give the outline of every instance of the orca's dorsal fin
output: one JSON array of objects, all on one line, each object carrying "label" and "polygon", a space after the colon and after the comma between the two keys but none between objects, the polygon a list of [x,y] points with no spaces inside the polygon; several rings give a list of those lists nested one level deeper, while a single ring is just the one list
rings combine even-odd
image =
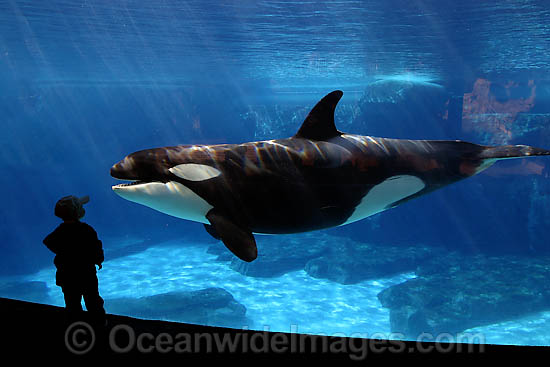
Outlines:
[{"label": "orca's dorsal fin", "polygon": [[304,121],[300,129],[294,137],[315,140],[326,140],[343,134],[335,128],[334,115],[336,106],[343,95],[343,91],[337,90],[330,93],[320,100],[310,112]]}]

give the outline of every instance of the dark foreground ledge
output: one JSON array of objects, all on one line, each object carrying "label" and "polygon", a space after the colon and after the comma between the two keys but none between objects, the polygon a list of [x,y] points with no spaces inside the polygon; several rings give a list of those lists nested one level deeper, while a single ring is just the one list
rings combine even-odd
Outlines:
[{"label": "dark foreground ledge", "polygon": [[142,357],[166,355],[176,356],[184,362],[192,359],[255,360],[274,360],[281,358],[297,361],[327,360],[336,358],[346,361],[362,361],[374,358],[399,358],[411,355],[449,357],[454,360],[458,357],[483,358],[495,353],[510,351],[516,354],[539,352],[550,354],[549,348],[514,347],[483,345],[438,343],[351,338],[338,336],[322,336],[220,328],[154,320],[146,320],[107,314],[107,326],[92,326],[85,311],[80,321],[72,322],[67,319],[63,308],[59,307],[4,298],[0,298],[1,330],[1,351],[4,358],[14,356],[31,358],[71,356],[91,357],[96,356],[135,356]]}]

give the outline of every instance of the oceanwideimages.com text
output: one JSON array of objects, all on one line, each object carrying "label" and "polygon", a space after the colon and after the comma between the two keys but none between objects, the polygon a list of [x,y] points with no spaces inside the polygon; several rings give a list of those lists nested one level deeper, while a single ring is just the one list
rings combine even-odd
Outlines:
[{"label": "oceanwideimages.com text", "polygon": [[[222,333],[177,333],[173,334],[165,332],[154,334],[150,332],[136,332],[130,325],[120,324],[111,328],[107,335],[107,346],[111,352],[123,354],[130,353],[178,353],[182,354],[189,353],[276,353],[314,353],[347,354],[351,360],[364,360],[369,354],[390,353],[423,353],[482,352],[484,340],[483,334],[462,334],[458,336],[445,333],[434,335],[426,333],[420,335],[412,348],[410,342],[403,341],[403,335],[398,333],[391,334],[373,333],[355,333],[348,335],[337,333],[330,335],[318,335],[298,334],[296,325],[291,325],[290,333],[270,332],[266,325],[263,331],[253,331],[247,330]],[[69,351],[75,354],[85,354],[92,350],[97,342],[96,331],[86,322],[76,322],[68,327],[65,334],[65,345]]]}]

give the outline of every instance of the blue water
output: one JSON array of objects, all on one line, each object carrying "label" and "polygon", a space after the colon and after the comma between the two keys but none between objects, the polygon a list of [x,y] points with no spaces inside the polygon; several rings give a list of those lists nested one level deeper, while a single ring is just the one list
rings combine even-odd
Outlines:
[{"label": "blue water", "polygon": [[[351,284],[311,277],[302,267],[266,279],[243,275],[205,249],[217,244],[198,223],[185,222],[122,199],[111,191],[110,166],[135,150],[171,145],[233,143],[293,136],[312,106],[329,91],[340,89],[345,92],[336,112],[336,127],[349,133],[400,138],[461,139],[484,144],[525,144],[550,148],[550,26],[550,6],[544,1],[248,1],[111,1],[101,0],[0,1],[0,114],[1,118],[0,159],[3,219],[0,223],[0,295],[63,305],[62,293],[55,283],[52,256],[41,241],[60,221],[52,214],[56,200],[65,195],[91,195],[84,220],[95,228],[103,241],[107,260],[98,274],[108,313],[108,300],[119,297],[140,297],[178,290],[193,290],[221,286],[247,308],[248,328],[317,333],[373,336],[374,332],[391,337],[389,313],[376,296],[383,290],[418,276],[414,268]],[[526,261],[550,257],[548,229],[550,222],[549,159],[535,158],[525,161],[500,162],[482,174],[363,221],[321,233],[335,243],[342,241],[409,248],[427,246],[445,254],[457,251],[464,256],[510,256]],[[510,319],[480,323],[473,331],[484,333],[486,343],[550,345],[549,316],[543,300],[540,307],[523,310]],[[2,283],[44,281],[41,295],[17,293]],[[296,236],[297,247],[312,246],[314,239]],[[502,270],[497,267],[483,270],[491,274]]]}]

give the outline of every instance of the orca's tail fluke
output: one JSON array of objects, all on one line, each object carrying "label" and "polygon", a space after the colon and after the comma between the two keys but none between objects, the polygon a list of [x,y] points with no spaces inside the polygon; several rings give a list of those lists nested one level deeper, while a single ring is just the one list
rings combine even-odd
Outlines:
[{"label": "orca's tail fluke", "polygon": [[550,150],[543,149],[524,145],[507,145],[505,146],[487,147],[479,154],[479,158],[484,159],[495,160],[516,158],[536,156],[541,156],[550,155]]},{"label": "orca's tail fluke", "polygon": [[468,154],[469,158],[463,161],[460,166],[460,172],[468,177],[480,172],[490,167],[499,160],[507,159],[542,156],[550,156],[550,150],[543,149],[524,145],[487,146],[482,146],[474,144],[466,145],[470,148],[474,147],[473,151]]}]

